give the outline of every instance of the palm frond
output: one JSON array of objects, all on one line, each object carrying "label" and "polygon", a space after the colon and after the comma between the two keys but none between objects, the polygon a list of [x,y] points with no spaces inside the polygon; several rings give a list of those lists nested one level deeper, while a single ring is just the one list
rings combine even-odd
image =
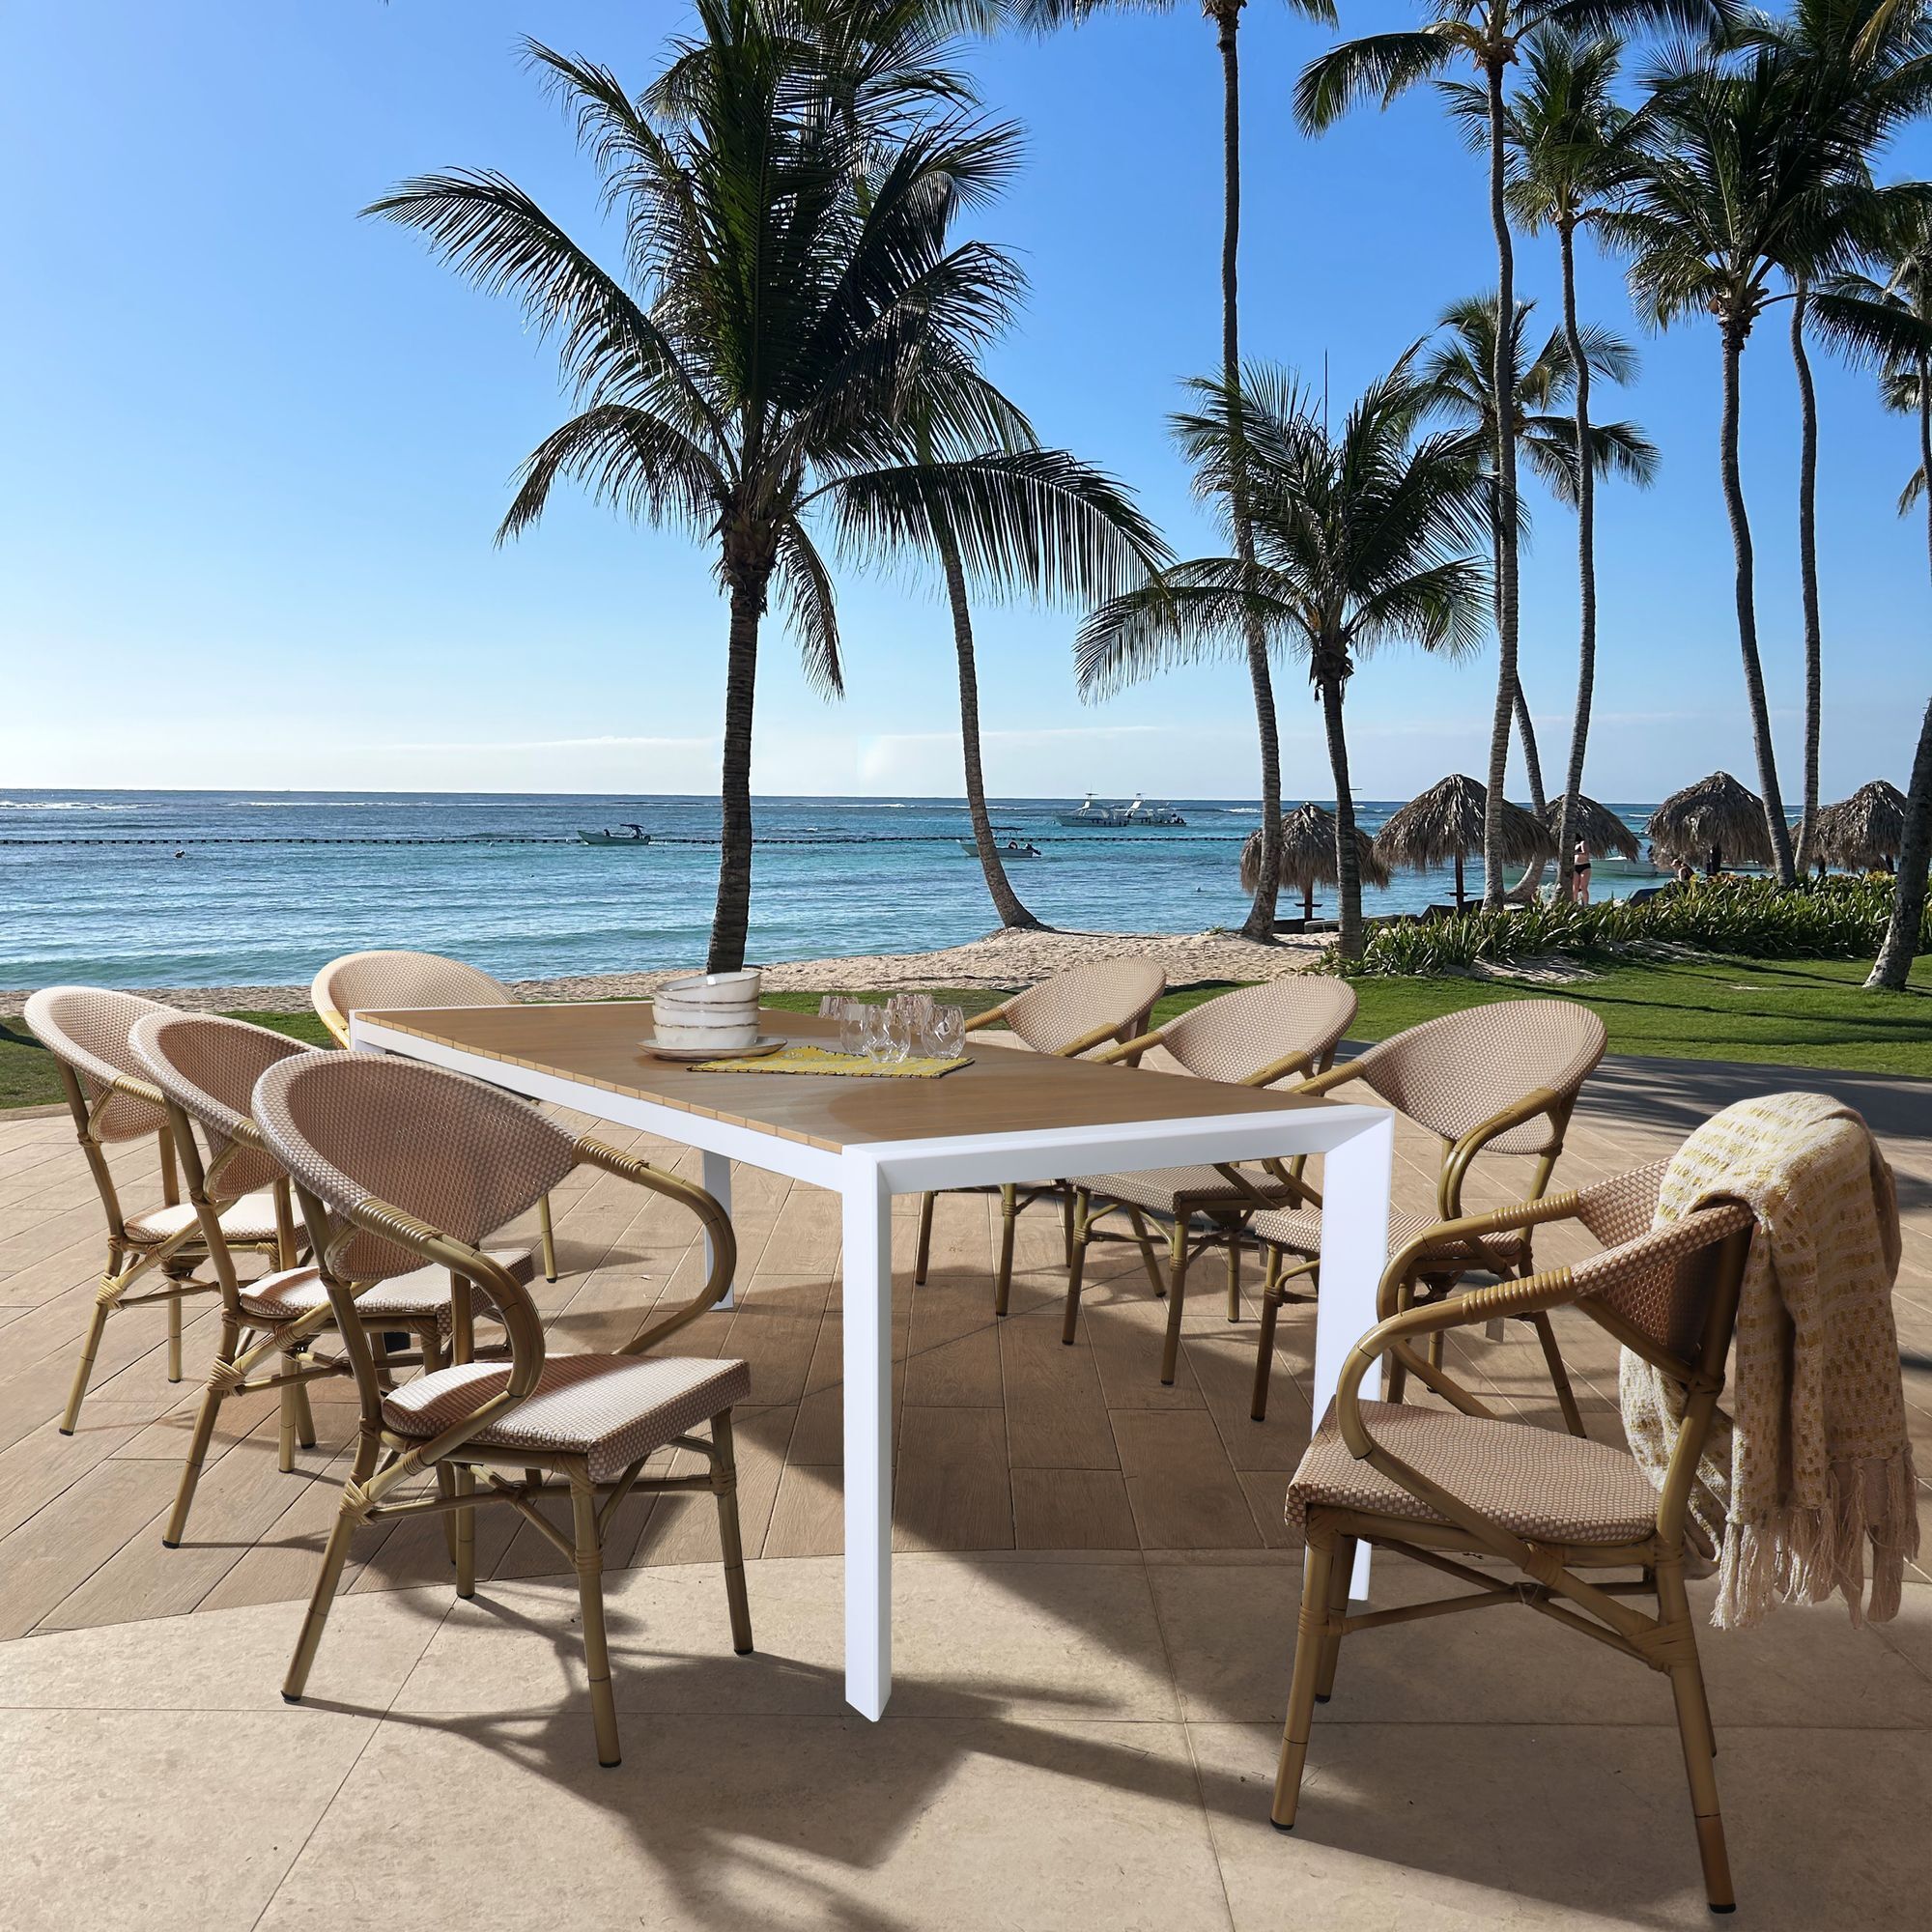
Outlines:
[{"label": "palm frond", "polygon": [[793,518],[780,527],[777,554],[777,575],[808,683],[826,696],[843,696],[844,691],[835,587],[829,571],[805,528]]},{"label": "palm frond", "polygon": [[1322,132],[1350,108],[1374,99],[1385,107],[1408,89],[1439,74],[1468,46],[1469,33],[1458,23],[1439,21],[1422,29],[1373,35],[1341,43],[1308,64],[1297,80],[1293,100],[1295,119],[1305,132]]}]

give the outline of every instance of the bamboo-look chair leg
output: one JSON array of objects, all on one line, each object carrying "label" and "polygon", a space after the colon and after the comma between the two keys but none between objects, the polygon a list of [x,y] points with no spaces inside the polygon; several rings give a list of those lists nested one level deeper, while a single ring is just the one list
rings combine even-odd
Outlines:
[{"label": "bamboo-look chair leg", "polygon": [[1279,1310],[1281,1301],[1278,1285],[1272,1283],[1263,1290],[1258,1349],[1251,1402],[1251,1419],[1258,1422],[1265,1421],[1269,1395]]},{"label": "bamboo-look chair leg", "polygon": [[1170,1283],[1169,1304],[1161,1365],[1160,1382],[1171,1387],[1176,1378],[1183,1312],[1187,1263],[1187,1225],[1184,1217],[1176,1217],[1171,1237],[1169,1277]]},{"label": "bamboo-look chair leg", "polygon": [[[184,1378],[183,1352],[183,1302],[180,1293],[170,1293],[167,1303],[168,1331],[167,1340],[167,1378],[170,1383],[180,1383]],[[178,1290],[181,1284],[178,1278],[169,1277],[171,1286]]]},{"label": "bamboo-look chair leg", "polygon": [[1001,1188],[1001,1206],[1002,1221],[996,1283],[995,1316],[1005,1317],[1009,1310],[1017,1208],[1017,1190],[1013,1184],[1003,1184]]},{"label": "bamboo-look chair leg", "polygon": [[1237,1226],[1230,1225],[1224,1228],[1227,1244],[1228,1302],[1227,1319],[1232,1323],[1241,1321],[1240,1280],[1240,1231]]},{"label": "bamboo-look chair leg", "polygon": [[733,1647],[737,1655],[750,1655],[753,1648],[737,1498],[737,1481],[732,1415],[727,1408],[713,1418],[712,1433],[715,1453],[712,1475]]},{"label": "bamboo-look chair leg", "polygon": [[915,1285],[924,1285],[929,1264],[931,1235],[936,1195],[929,1191],[922,1194],[919,1216],[913,1278]]},{"label": "bamboo-look chair leg", "polygon": [[110,1290],[108,1284],[114,1280],[114,1274],[103,1277],[92,1313],[89,1328],[75,1371],[59,1432],[63,1435],[72,1435],[75,1430],[79,1411],[89,1384],[107,1319],[118,1301],[118,1291]]},{"label": "bamboo-look chair leg", "polygon": [[[279,1392],[278,1449],[278,1469],[280,1473],[291,1473],[295,1466],[295,1449],[298,1431],[297,1397],[300,1393],[299,1384],[285,1380]],[[299,1358],[292,1352],[285,1350],[279,1356],[281,1375],[292,1376],[299,1367]]]},{"label": "bamboo-look chair leg", "polygon": [[1587,1434],[1548,1313],[1538,1312],[1528,1318],[1538,1338],[1566,1429],[1573,1436],[1581,1437]]},{"label": "bamboo-look chair leg", "polygon": [[[306,1383],[297,1383],[294,1387],[296,1417],[297,1441],[299,1448],[310,1449],[316,1447],[317,1435],[310,1397]],[[294,1358],[298,1367],[306,1364],[306,1351]]]},{"label": "bamboo-look chair leg", "polygon": [[[453,1567],[458,1561],[458,1538],[454,1511],[444,1509],[440,1515],[447,1558]],[[446,1502],[453,1500],[455,1493],[453,1465],[439,1462],[434,1470],[439,1498]]]},{"label": "bamboo-look chair leg", "polygon": [[224,1312],[215,1358],[204,1390],[170,1518],[162,1539],[164,1547],[174,1548],[179,1547],[228,1385],[223,1370],[232,1364],[240,1350],[242,1333],[240,1324]]},{"label": "bamboo-look chair leg", "polygon": [[596,1496],[584,1463],[573,1463],[568,1469],[575,1532],[575,1557],[594,1730],[600,1766],[611,1769],[621,1762],[604,1611],[601,1540],[597,1520]]},{"label": "bamboo-look chair leg", "polygon": [[1127,1211],[1140,1252],[1144,1267],[1156,1298],[1165,1297],[1167,1291],[1166,1281],[1161,1273],[1147,1222],[1140,1209],[1131,1208]]},{"label": "bamboo-look chair leg", "polygon": [[1070,1265],[1072,1260],[1075,1223],[1075,1210],[1073,1199],[1069,1193],[1062,1196],[1061,1207],[1063,1229],[1063,1264]]},{"label": "bamboo-look chair leg", "polygon": [[[301,1698],[340,1580],[352,1536],[359,1520],[349,1504],[346,1486],[344,1500],[328,1537],[316,1582],[282,1691],[285,1701],[296,1703]],[[359,1434],[349,1484],[359,1490],[373,1474],[381,1454],[380,1438],[366,1429]]]},{"label": "bamboo-look chair leg", "polygon": [[[459,1598],[469,1600],[475,1595],[475,1508],[466,1507],[453,1512],[456,1541],[455,1556],[457,1576],[456,1587]],[[454,1494],[460,1497],[472,1494],[474,1491],[474,1474],[469,1464],[459,1463],[452,1470],[452,1488]]]},{"label": "bamboo-look chair leg", "polygon": [[1347,1614],[1355,1558],[1356,1538],[1341,1534],[1335,1541],[1327,1605],[1329,1627],[1324,1635],[1321,1659],[1317,1675],[1315,1702],[1327,1703],[1332,1695],[1342,1640],[1339,1620]]},{"label": "bamboo-look chair leg", "polygon": [[[1393,1406],[1404,1402],[1406,1378],[1406,1368],[1398,1356],[1388,1360],[1385,1369],[1385,1391],[1382,1399]],[[1412,1299],[1412,1283],[1406,1277],[1398,1284],[1394,1313],[1404,1312],[1410,1306]]]},{"label": "bamboo-look chair leg", "polygon": [[1671,1665],[1669,1670],[1708,1902],[1713,1913],[1731,1913],[1736,1907],[1714,1765],[1716,1744],[1680,1560],[1659,1563],[1655,1579],[1662,1617],[1679,1639],[1682,1661]]},{"label": "bamboo-look chair leg", "polygon": [[1332,1533],[1318,1529],[1312,1520],[1304,1562],[1304,1574],[1288,1712],[1271,1809],[1271,1823],[1283,1831],[1293,1829],[1317,1691],[1326,1653],[1329,1600],[1335,1552]]},{"label": "bamboo-look chair leg", "polygon": [[554,1283],[558,1279],[550,1197],[546,1195],[538,1203],[540,1240],[544,1275],[547,1282]]},{"label": "bamboo-look chair leg", "polygon": [[1091,1195],[1086,1189],[1079,1189],[1070,1198],[1073,1213],[1073,1228],[1068,1247],[1065,1305],[1061,1338],[1064,1345],[1071,1346],[1075,1339],[1091,1217]]}]

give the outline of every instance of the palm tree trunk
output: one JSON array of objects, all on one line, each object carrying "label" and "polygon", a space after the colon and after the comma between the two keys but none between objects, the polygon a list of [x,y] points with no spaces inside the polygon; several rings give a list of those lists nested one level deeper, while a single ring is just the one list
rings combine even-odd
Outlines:
[{"label": "palm tree trunk", "polygon": [[1571,833],[1572,802],[1581,793],[1594,685],[1596,649],[1597,597],[1594,549],[1594,469],[1590,459],[1590,371],[1577,320],[1573,223],[1565,223],[1560,230],[1563,315],[1565,334],[1577,378],[1575,421],[1579,461],[1577,480],[1577,528],[1579,597],[1579,651],[1577,699],[1570,751],[1556,830],[1559,900],[1568,900],[1574,893],[1574,842]]},{"label": "palm tree trunk", "polygon": [[990,895],[1003,926],[1039,930],[1043,924],[1017,897],[999,857],[987,809],[982,771],[975,643],[965,580],[957,547],[950,527],[940,523],[935,528],[952,617],[957,659],[962,744],[966,796],[978,854]]},{"label": "palm tree trunk", "polygon": [[1337,857],[1338,949],[1343,960],[1360,960],[1363,951],[1361,886],[1343,709],[1345,685],[1343,676],[1323,674],[1319,680],[1328,754],[1336,799]]},{"label": "palm tree trunk", "polygon": [[1795,882],[1793,860],[1776,770],[1758,643],[1754,603],[1754,567],[1751,536],[1741,483],[1739,457],[1740,369],[1746,327],[1727,318],[1722,324],[1722,409],[1720,432],[1720,457],[1723,490],[1733,539],[1736,567],[1736,610],[1760,790],[1777,879],[1787,887]]},{"label": "palm tree trunk", "polygon": [[[1238,246],[1240,213],[1240,136],[1237,36],[1240,0],[1210,0],[1210,16],[1215,21],[1224,80],[1224,228],[1221,264],[1223,382],[1228,385],[1231,469],[1230,509],[1236,554],[1245,574],[1253,572],[1254,551],[1243,454],[1238,322]],[[1264,941],[1273,940],[1281,858],[1281,788],[1279,737],[1265,634],[1258,618],[1246,618],[1246,652],[1260,738],[1262,832],[1260,874],[1250,912],[1241,929],[1245,936]]]},{"label": "palm tree trunk", "polygon": [[1808,869],[1818,804],[1822,693],[1821,630],[1815,535],[1815,502],[1817,461],[1817,407],[1810,366],[1803,338],[1807,307],[1807,284],[1797,281],[1791,320],[1791,342],[1801,405],[1801,440],[1798,505],[1799,554],[1804,622],[1805,695],[1803,799],[1795,867],[1800,874]]},{"label": "palm tree trunk", "polygon": [[[1932,862],[1932,702],[1927,702],[1908,786],[1906,811],[1898,860],[1893,907],[1878,955],[1865,985],[1868,989],[1904,990],[1920,940],[1926,899],[1928,864]],[[1921,357],[1918,366],[1921,473],[1926,482],[1928,560],[1932,560],[1932,367]]]},{"label": "palm tree trunk", "polygon": [[758,630],[765,603],[765,585],[753,571],[736,573],[731,584],[723,754],[721,853],[718,891],[706,968],[710,972],[737,971],[744,965],[748,928],[753,851],[753,824],[750,783]]},{"label": "palm tree trunk", "polygon": [[1541,816],[1547,804],[1540,755],[1531,716],[1520,674],[1514,683],[1512,699],[1517,730],[1524,758],[1527,786],[1534,810]]},{"label": "palm tree trunk", "polygon": [[1514,278],[1513,246],[1505,201],[1505,160],[1503,66],[1499,59],[1487,61],[1491,175],[1491,210],[1497,249],[1498,290],[1492,383],[1496,418],[1496,514],[1500,569],[1496,594],[1499,655],[1497,690],[1493,713],[1485,820],[1485,906],[1498,908],[1504,903],[1503,809],[1512,714],[1517,687],[1518,609],[1517,554],[1517,472],[1513,370]]}]

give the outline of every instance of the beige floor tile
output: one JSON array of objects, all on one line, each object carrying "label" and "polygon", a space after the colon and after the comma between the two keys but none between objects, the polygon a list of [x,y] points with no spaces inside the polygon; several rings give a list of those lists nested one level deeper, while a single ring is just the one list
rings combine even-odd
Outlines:
[{"label": "beige floor tile", "polygon": [[[1344,1641],[1333,1698],[1321,1715],[1357,1722],[1667,1724],[1673,1720],[1670,1693],[1664,1678],[1547,1620],[1511,1605],[1356,1634]],[[1714,1719],[1723,1738],[1745,1726],[1932,1727],[1932,1687],[1870,1630],[1853,1631],[1841,1606],[1779,1608],[1747,1633],[1711,1630],[1707,1623],[1711,1585],[1692,1586],[1698,1639]],[[1191,1719],[1279,1720],[1285,1714],[1299,1598],[1299,1567],[1223,1567],[1164,1565],[1149,1573],[1185,1714]],[[1377,1559],[1371,1604],[1379,1608],[1457,1593],[1463,1586],[1392,1555]]]},{"label": "beige floor tile", "polygon": [[[304,1605],[274,1604],[43,1634],[0,1644],[0,1709],[50,1708],[208,1711],[283,1708],[281,1686],[299,1632]],[[425,1650],[454,1598],[453,1587],[340,1599],[331,1613],[306,1692],[306,1703],[376,1713],[385,1708]]]},{"label": "beige floor tile", "polygon": [[456,1793],[476,1815],[515,1822],[517,1856],[490,1861],[487,1918],[504,1932],[649,1926],[656,1932],[731,1928],[947,1928],[947,1932],[1105,1926],[1126,1932],[1225,1932],[1228,1921],[1182,1731],[1173,1724],[1039,1724],[990,1718],[964,1720],[667,1718],[638,1737],[620,1769],[598,1770],[577,1721],[473,1721],[446,1729],[387,1724],[357,1766],[262,1919],[261,1932],[355,1923],[372,1896],[407,1896],[412,1932],[469,1931],[477,1921],[477,1841],[471,1833],[400,1833],[393,1821],[446,1810]]},{"label": "beige floor tile", "polygon": [[0,1759],[11,1768],[0,1786],[0,1914],[14,1932],[248,1932],[376,1728],[374,1719],[285,1708],[273,1712],[16,1711],[0,1713]]},{"label": "beige floor tile", "polygon": [[[895,1568],[893,1716],[979,1717],[993,1712],[1054,1719],[1169,1719],[1179,1716],[1149,1589],[1138,1563],[1029,1563],[937,1555],[905,1557]],[[844,1708],[841,1564],[821,1558],[757,1564],[748,1577],[755,1652],[744,1659],[730,1653],[722,1575],[708,1566],[637,1571],[612,1578],[606,1602],[615,1693],[620,1712],[838,1715]],[[485,1584],[472,1604],[456,1604],[397,1697],[396,1710],[418,1714],[486,1713],[500,1716],[584,1708],[584,1676],[574,1582]]]},{"label": "beige floor tile", "polygon": [[1021,1548],[1063,1551],[1080,1549],[1137,1550],[1138,1535],[1123,1478],[1114,1469],[1015,1467],[1011,1471],[1016,1545]]},{"label": "beige floor tile", "polygon": [[[1476,1726],[1324,1723],[1319,1713],[1295,1831],[1279,1833],[1267,1821],[1280,1733],[1273,1725],[1188,1727],[1236,1932],[1481,1932],[1482,1928],[1704,1927],[1709,1923],[1676,1731],[1645,1726]],[[1932,1738],[1923,1733],[1756,1728],[1726,1737],[1717,1764],[1742,1924],[1793,1932],[1857,1927],[1894,1932],[1924,1926],[1924,1820],[1932,1811]]]}]

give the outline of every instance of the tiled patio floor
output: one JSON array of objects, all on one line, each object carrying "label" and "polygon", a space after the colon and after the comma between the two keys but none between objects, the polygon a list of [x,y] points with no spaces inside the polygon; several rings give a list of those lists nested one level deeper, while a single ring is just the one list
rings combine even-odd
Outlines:
[{"label": "tiled patio floor", "polygon": [[[350,1406],[318,1400],[319,1447],[279,1476],[269,1408],[240,1406],[204,1480],[184,1549],[159,1547],[211,1322],[188,1328],[188,1384],[166,1384],[158,1310],[117,1316],[76,1437],[54,1431],[99,1264],[99,1212],[65,1117],[0,1120],[0,1922],[10,1927],[300,1927],[402,1911],[416,1926],[1302,1927],[1688,1924],[1705,1919],[1666,1689],[1636,1667],[1531,1617],[1455,1619],[1370,1634],[1347,1646],[1335,1700],[1319,1714],[1300,1829],[1285,1837],[1265,1823],[1299,1577],[1279,1508],[1307,1430],[1312,1313],[1288,1311],[1269,1422],[1247,1419],[1255,1322],[1224,1321],[1218,1265],[1202,1268],[1176,1388],[1156,1382],[1160,1316],[1130,1247],[1105,1249],[1091,1273],[1077,1348],[1059,1345],[1058,1221],[1039,1211],[1024,1222],[1012,1317],[990,1316],[991,1208],[981,1197],[942,1202],[930,1284],[899,1282],[896,1679],[889,1719],[867,1727],[839,1705],[838,1223],[831,1199],[740,1170],[741,1306],[698,1323],[689,1347],[748,1357],[755,1384],[739,1432],[756,1656],[732,1658],[703,1499],[627,1504],[613,1541],[612,1631],[626,1765],[600,1773],[588,1742],[570,1584],[541,1538],[483,1514],[478,1600],[458,1605],[434,1520],[365,1534],[302,1710],[275,1694],[339,1481]],[[1742,1911],[1759,1925],[1924,1925],[1932,1801],[1932,1586],[1921,1570],[1894,1627],[1854,1633],[1840,1610],[1780,1612],[1753,1634],[1705,1638]],[[1826,1085],[1859,1105],[1888,1139],[1909,1221],[1897,1310],[1922,1468],[1932,1470],[1932,1098],[1912,1082],[1632,1060],[1605,1065],[1577,1118],[1559,1185],[1651,1158],[1738,1092]],[[698,1265],[674,1208],[589,1176],[557,1200],[563,1281],[544,1292],[565,1347],[620,1342],[651,1300],[689,1293]],[[1474,1342],[1460,1371],[1527,1416],[1553,1416],[1532,1344]],[[1562,1330],[1594,1430],[1613,1434],[1614,1352],[1579,1322]],[[1399,1199],[1421,1207],[1433,1192],[1433,1145],[1402,1140]],[[1417,1588],[1393,1558],[1378,1567],[1378,1600]]]}]

